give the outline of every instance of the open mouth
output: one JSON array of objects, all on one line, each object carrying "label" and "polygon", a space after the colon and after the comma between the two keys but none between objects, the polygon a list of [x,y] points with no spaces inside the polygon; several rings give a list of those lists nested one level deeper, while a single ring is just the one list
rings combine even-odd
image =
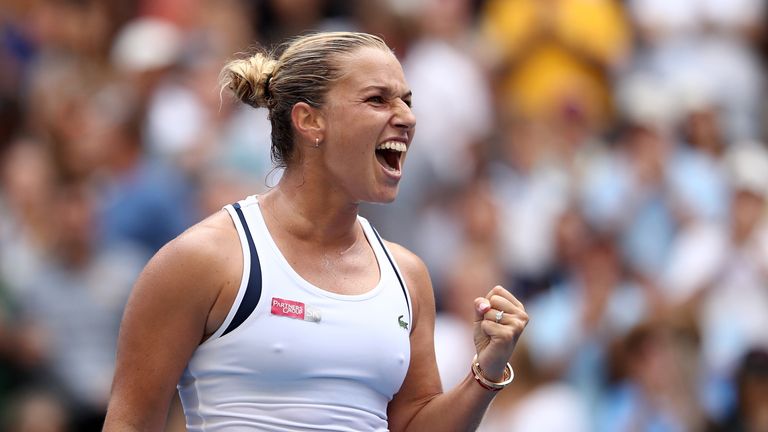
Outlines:
[{"label": "open mouth", "polygon": [[381,144],[375,150],[377,160],[386,170],[399,173],[401,170],[402,155],[406,152],[407,148],[405,143],[397,141],[388,141]]}]

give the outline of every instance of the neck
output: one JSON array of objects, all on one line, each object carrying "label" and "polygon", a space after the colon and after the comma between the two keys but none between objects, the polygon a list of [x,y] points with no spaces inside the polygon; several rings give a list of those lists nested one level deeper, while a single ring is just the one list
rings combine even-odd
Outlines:
[{"label": "neck", "polygon": [[298,239],[319,244],[334,245],[344,245],[355,240],[357,233],[355,229],[359,204],[351,200],[338,189],[321,180],[315,179],[298,170],[287,169],[277,186],[269,192],[261,196],[259,200],[266,217],[280,229]]}]

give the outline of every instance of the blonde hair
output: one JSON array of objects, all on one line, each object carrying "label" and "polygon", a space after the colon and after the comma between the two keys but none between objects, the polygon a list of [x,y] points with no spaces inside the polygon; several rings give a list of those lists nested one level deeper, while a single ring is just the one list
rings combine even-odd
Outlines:
[{"label": "blonde hair", "polygon": [[286,166],[294,151],[291,111],[296,103],[303,102],[317,108],[322,106],[332,83],[342,75],[341,64],[342,56],[350,54],[360,48],[369,47],[391,51],[382,39],[370,34],[354,32],[327,32],[300,36],[281,45],[277,51],[278,55],[260,52],[247,58],[231,61],[222,69],[222,88],[227,87],[242,102],[256,108],[266,107],[269,111],[269,117],[272,127],[272,159],[279,166]]}]

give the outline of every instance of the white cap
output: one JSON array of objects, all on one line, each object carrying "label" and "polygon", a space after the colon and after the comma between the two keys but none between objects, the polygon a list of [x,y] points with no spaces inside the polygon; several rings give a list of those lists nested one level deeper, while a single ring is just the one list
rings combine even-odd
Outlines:
[{"label": "white cap", "polygon": [[637,73],[628,77],[620,82],[617,91],[617,100],[620,111],[628,121],[663,129],[671,128],[680,118],[679,105],[675,99],[674,91],[663,81],[652,76],[641,73]]},{"label": "white cap", "polygon": [[729,150],[726,156],[726,161],[733,187],[737,189],[748,190],[768,199],[768,152],[763,144],[756,142],[744,142],[735,145]]},{"label": "white cap", "polygon": [[113,63],[117,69],[129,72],[142,72],[167,67],[177,61],[181,53],[182,45],[182,34],[176,26],[164,20],[153,18],[139,18],[128,23],[121,29],[112,48],[111,57]]}]

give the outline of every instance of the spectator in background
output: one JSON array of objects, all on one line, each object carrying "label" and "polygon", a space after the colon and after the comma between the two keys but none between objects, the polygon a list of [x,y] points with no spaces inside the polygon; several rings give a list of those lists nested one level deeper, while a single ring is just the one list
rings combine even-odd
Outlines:
[{"label": "spectator in background", "polygon": [[701,323],[703,356],[710,385],[708,407],[716,417],[728,407],[729,382],[739,360],[750,347],[768,344],[768,294],[764,288],[768,283],[768,219],[766,215],[766,200],[768,196],[768,154],[761,143],[733,145],[725,159],[733,195],[730,201],[728,224],[694,224],[682,231],[677,239],[663,279],[668,304],[697,315]]},{"label": "spectator in background", "polygon": [[514,105],[522,117],[549,118],[567,108],[579,110],[593,128],[606,128],[613,117],[610,79],[612,73],[629,57],[631,37],[629,23],[625,20],[620,3],[613,0],[490,0],[485,3],[481,13],[482,32],[489,48],[491,61],[498,76],[498,89],[501,93],[500,105]]},{"label": "spectator in background", "polygon": [[0,273],[13,299],[19,293],[21,284],[37,272],[39,265],[52,241],[53,233],[48,206],[59,180],[53,159],[44,145],[37,141],[26,138],[16,138],[2,155],[0,169]]},{"label": "spectator in background", "polygon": [[[130,94],[115,86],[105,86],[87,102],[87,121],[79,141],[78,149],[91,149],[90,157],[96,157],[98,170],[93,173],[99,191],[98,210],[98,225],[103,241],[121,243],[130,241],[146,249],[149,254],[156,252],[164,244],[187,228],[197,217],[193,192],[186,180],[174,165],[148,157],[144,149],[141,133],[141,115]],[[79,159],[87,155],[80,153],[70,155],[71,159]]]},{"label": "spectator in background", "polygon": [[70,417],[60,398],[45,390],[32,389],[23,391],[16,394],[13,400],[6,404],[7,410],[0,425],[4,430],[15,432],[67,432],[73,429],[68,424]]},{"label": "spectator in background", "polygon": [[59,396],[69,415],[74,430],[95,430],[103,421],[114,365],[114,356],[120,317],[131,286],[148,256],[129,245],[107,245],[100,243],[93,228],[94,218],[93,198],[83,183],[59,185],[47,205],[50,212],[57,217],[50,246],[33,274],[26,278],[18,296],[22,317],[41,331],[45,341],[42,355],[45,373],[35,378],[38,383]]},{"label": "spectator in background", "polygon": [[268,0],[260,3],[258,16],[259,20],[259,32],[263,43],[267,46],[273,46],[291,37],[313,31],[332,30],[326,27],[325,18],[329,13],[332,1],[326,0]]},{"label": "spectator in background", "polygon": [[[693,298],[699,314],[703,331],[703,355],[711,377],[712,390],[718,389],[717,384],[731,386],[728,380],[732,377],[740,359],[754,346],[768,346],[768,292],[765,288],[768,284],[768,194],[768,154],[763,144],[754,143],[735,146],[726,157],[734,195],[731,202],[730,224],[721,231],[719,246],[711,248],[720,255],[718,261],[701,263],[708,266],[709,272],[698,272],[710,277],[702,286],[706,288]],[[713,404],[716,413],[721,413],[723,408],[722,397],[720,406]],[[730,317],[726,320],[722,320],[723,314]]]},{"label": "spectator in background", "polygon": [[[169,22],[153,17],[142,17],[130,21],[121,28],[117,35],[110,54],[111,63],[119,79],[131,94],[135,108],[146,115],[142,125],[142,138],[147,141],[147,151],[156,157],[173,158],[190,145],[200,119],[196,106],[190,104],[186,93],[178,90],[171,79],[182,57],[184,45],[184,34],[178,27]],[[158,101],[168,99],[178,107],[172,112]]]},{"label": "spectator in background", "polygon": [[[2,11],[0,11],[0,62],[3,66],[0,70],[0,98],[3,102],[0,109],[4,115],[0,118],[3,126],[1,130],[5,131],[6,126],[5,122],[11,118],[7,116],[5,101],[7,99],[18,101],[19,96],[18,89],[22,86],[24,73],[33,57],[35,50],[34,44],[31,38],[29,26],[25,24],[25,19],[31,14],[29,4],[21,0],[10,0],[4,2]],[[5,134],[0,132],[0,142],[4,142]]]},{"label": "spectator in background", "polygon": [[753,348],[744,355],[735,374],[734,381],[736,386],[737,402],[732,410],[720,424],[709,429],[710,432],[755,432],[768,430],[768,352],[763,348]]},{"label": "spectator in background", "polygon": [[406,55],[414,36],[414,31],[418,32],[417,24],[413,22],[414,17],[411,13],[415,7],[421,5],[420,1],[401,2],[396,0],[371,0],[364,2],[355,1],[347,3],[353,19],[352,26],[358,30],[371,34],[379,35],[385,40],[398,58],[402,60]]},{"label": "spectator in background", "polygon": [[54,62],[70,56],[95,64],[103,64],[106,59],[112,39],[112,35],[121,16],[117,2],[103,2],[94,0],[72,1],[40,0],[27,7],[22,7],[23,19],[19,21],[27,32],[30,40],[38,50],[35,61]]},{"label": "spectator in background", "polygon": [[[642,96],[637,98],[621,95],[626,105],[622,108],[625,118],[614,146],[592,154],[585,162],[584,177],[580,179],[578,203],[589,225],[605,233],[615,235],[628,270],[654,293],[659,291],[657,275],[661,273],[669,254],[669,250],[675,236],[677,225],[668,186],[670,155],[674,152],[676,141],[671,121],[663,115],[669,105],[664,93],[653,91],[649,84],[644,84],[630,93]],[[654,300],[655,307],[660,300]]]},{"label": "spectator in background", "polygon": [[[486,179],[478,179],[457,192],[450,208],[434,208],[421,226],[426,229],[433,225],[432,255],[440,254],[445,262],[431,270],[435,284],[435,291],[438,309],[435,326],[435,345],[437,361],[443,388],[448,389],[458,384],[466,376],[466,365],[462,359],[473,355],[474,346],[470,342],[472,331],[472,311],[466,307],[467,302],[483,294],[487,287],[506,279],[499,257],[499,211]],[[435,221],[439,214],[444,216],[442,223]],[[442,232],[441,243],[433,241]],[[448,241],[453,241],[453,247]]]},{"label": "spectator in background", "polygon": [[13,402],[19,397],[19,392],[26,389],[41,373],[46,343],[40,328],[22,314],[21,298],[25,293],[27,283],[38,272],[53,239],[53,229],[49,212],[49,207],[57,182],[52,158],[39,142],[26,138],[18,138],[11,141],[8,149],[0,154],[0,256],[0,430],[4,426],[9,416],[13,415],[15,410]]},{"label": "spectator in background", "polygon": [[581,238],[560,242],[561,247],[566,248],[560,256],[571,256],[561,271],[560,280],[547,290],[536,295],[530,301],[530,309],[538,319],[532,322],[528,346],[534,364],[548,376],[556,377],[570,385],[579,395],[585,407],[595,411],[607,379],[606,373],[610,348],[613,342],[621,338],[633,327],[650,315],[649,302],[642,288],[628,279],[622,264],[620,251],[614,239],[607,235],[589,229],[574,208],[570,209],[559,221],[562,231],[577,231]]},{"label": "spectator in background", "polygon": [[676,219],[683,229],[689,224],[701,221],[708,222],[721,223],[726,220],[728,211],[729,188],[726,170],[722,159],[725,151],[729,145],[722,127],[721,110],[703,95],[698,101],[690,101],[681,119],[682,141],[672,153],[667,174],[670,190],[671,206]]},{"label": "spectator in background", "polygon": [[560,137],[557,132],[547,126],[551,123],[538,118],[524,117],[505,111],[502,118],[501,133],[498,140],[498,157],[488,163],[494,198],[499,206],[500,215],[499,238],[504,270],[514,282],[515,289],[525,298],[540,290],[544,289],[551,283],[552,271],[555,266],[555,228],[558,218],[566,208],[569,197],[572,192],[566,172],[561,171],[550,155]]},{"label": "spectator in background", "polygon": [[514,389],[501,395],[495,400],[478,432],[560,432],[564,431],[575,432],[584,432],[592,430],[587,408],[585,403],[573,387],[548,374],[537,367],[528,354],[526,342],[531,339],[524,336],[512,364],[515,369],[517,385]]},{"label": "spectator in background", "polygon": [[627,3],[627,11],[636,26],[640,42],[637,54],[627,72],[631,75],[635,73],[648,74],[658,81],[660,85],[678,96],[672,97],[683,102],[685,94],[693,89],[710,93],[716,105],[723,109],[724,129],[729,142],[758,138],[760,133],[760,103],[765,84],[756,53],[752,48],[756,37],[764,26],[762,18],[765,7],[764,0],[680,0],[671,2],[662,0],[632,0]]},{"label": "spectator in background", "polygon": [[606,393],[601,410],[597,413],[595,430],[609,432],[651,432],[655,431],[678,432],[704,430],[710,423],[698,400],[699,340],[695,326],[685,318],[673,320],[669,317],[661,316],[638,326],[628,333],[618,344],[614,359],[614,365],[617,381]]},{"label": "spectator in background", "polygon": [[[211,83],[218,79],[219,66],[230,53],[229,48],[238,41],[250,40],[251,35],[246,22],[247,15],[240,3],[203,1],[198,28],[185,32],[171,23],[154,18],[141,18],[128,23],[120,33],[113,51],[113,61],[128,82],[128,90],[139,94],[135,104],[139,121],[144,158],[170,171],[176,180],[198,189],[198,209],[214,211],[242,194],[243,189],[264,191],[267,174],[271,169],[268,150],[269,126],[264,109],[258,112],[221,104],[219,91]],[[187,227],[193,218],[182,222],[183,227]],[[229,20],[225,32],[222,28],[225,19]],[[177,189],[191,199],[190,192]],[[246,136],[255,137],[256,141],[243,139]]]}]

